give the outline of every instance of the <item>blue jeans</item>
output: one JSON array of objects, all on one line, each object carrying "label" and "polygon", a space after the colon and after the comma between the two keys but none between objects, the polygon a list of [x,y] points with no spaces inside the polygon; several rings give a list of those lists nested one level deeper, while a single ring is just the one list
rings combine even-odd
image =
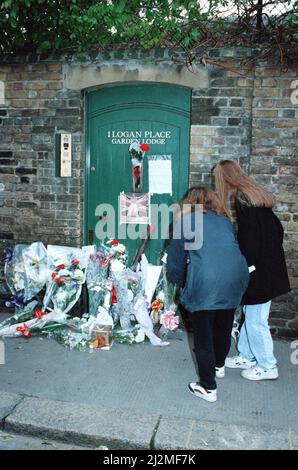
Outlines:
[{"label": "blue jeans", "polygon": [[238,351],[243,357],[249,360],[256,359],[257,365],[264,369],[269,369],[275,367],[277,362],[273,353],[273,342],[268,323],[271,301],[261,304],[244,306],[245,320],[241,328],[238,344]]}]

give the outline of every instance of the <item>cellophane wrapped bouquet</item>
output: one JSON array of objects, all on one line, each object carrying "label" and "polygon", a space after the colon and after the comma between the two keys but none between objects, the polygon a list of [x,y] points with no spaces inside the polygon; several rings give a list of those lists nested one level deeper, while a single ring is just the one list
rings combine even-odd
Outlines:
[{"label": "cellophane wrapped bouquet", "polygon": [[[68,314],[74,306],[80,297],[83,283],[85,282],[85,273],[90,253],[93,251],[93,247],[83,247],[82,249],[70,247],[53,246],[49,245],[47,251],[47,272],[48,280],[45,295],[43,301],[42,308],[33,310],[26,318],[18,316],[17,321],[12,324],[1,325],[0,336],[17,336],[22,335],[28,337],[33,333],[40,332],[49,332],[51,328],[57,330],[59,326],[64,325]],[[33,293],[33,287],[29,292]]]},{"label": "cellophane wrapped bouquet", "polygon": [[[147,337],[154,346],[165,346],[169,344],[166,340],[169,333],[178,329],[179,319],[174,298],[176,288],[166,280],[166,266],[151,265],[143,254],[135,272],[127,266],[128,255],[125,246],[116,240],[110,240],[103,244],[79,248],[49,245],[46,250],[40,242],[28,246],[17,245],[13,251],[7,250],[6,256],[5,274],[13,296],[8,305],[16,307],[16,314],[0,324],[0,336],[21,336],[29,337],[33,334],[48,334],[66,347],[80,351],[85,350],[110,349],[113,341],[128,344],[143,342]],[[86,281],[89,297],[89,311],[80,318],[70,318],[70,314],[81,295],[82,287]],[[34,297],[47,284],[42,303],[38,304]]]},{"label": "cellophane wrapped bouquet", "polygon": [[105,244],[101,244],[97,250],[90,254],[86,274],[86,282],[88,291],[89,305],[89,314],[95,316],[97,315],[98,307],[104,304],[107,296],[109,302],[109,293],[111,290],[111,286],[108,277],[109,267],[112,256],[109,249]]},{"label": "cellophane wrapped bouquet", "polygon": [[161,339],[166,340],[171,332],[175,331],[179,328],[180,319],[176,302],[175,303],[176,293],[176,286],[168,281],[166,273],[166,263],[163,263],[161,277],[156,290],[156,297],[151,306],[151,317],[154,324],[157,325],[158,335]]},{"label": "cellophane wrapped bouquet", "polygon": [[6,282],[12,294],[12,298],[4,304],[9,308],[14,308],[14,315],[4,320],[0,325],[0,333],[5,326],[5,328],[11,325],[27,321],[33,317],[39,303],[35,298],[42,290],[49,278],[49,272],[47,268],[47,252],[44,246],[41,242],[36,242],[30,245],[16,245],[14,249],[6,249],[4,253],[5,257],[4,260],[5,262],[4,271]]}]

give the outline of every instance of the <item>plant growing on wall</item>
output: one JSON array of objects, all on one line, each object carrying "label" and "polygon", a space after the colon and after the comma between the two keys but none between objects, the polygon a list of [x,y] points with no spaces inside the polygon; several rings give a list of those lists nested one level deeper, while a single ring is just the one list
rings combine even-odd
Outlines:
[{"label": "plant growing on wall", "polygon": [[142,48],[166,47],[174,50],[183,49],[189,66],[195,60],[204,61],[212,48],[240,46],[261,48],[268,56],[275,47],[279,52],[281,63],[286,59],[286,46],[294,44],[297,39],[298,11],[298,0],[204,0],[200,1],[188,0],[108,0],[104,1],[88,0],[0,0],[0,28],[1,32],[0,51],[9,53],[24,52],[33,52],[42,53],[50,51],[77,52],[81,53],[113,47]]}]

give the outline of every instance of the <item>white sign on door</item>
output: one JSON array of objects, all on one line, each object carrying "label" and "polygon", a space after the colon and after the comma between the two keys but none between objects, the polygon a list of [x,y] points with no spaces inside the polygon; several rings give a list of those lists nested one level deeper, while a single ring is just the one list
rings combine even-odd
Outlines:
[{"label": "white sign on door", "polygon": [[148,155],[149,183],[149,193],[154,194],[168,194],[172,195],[172,155]]}]

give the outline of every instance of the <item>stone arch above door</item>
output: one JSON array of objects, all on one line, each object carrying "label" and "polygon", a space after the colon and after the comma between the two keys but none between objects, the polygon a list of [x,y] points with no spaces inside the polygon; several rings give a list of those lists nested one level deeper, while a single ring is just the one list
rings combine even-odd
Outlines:
[{"label": "stone arch above door", "polygon": [[168,61],[155,64],[151,62],[146,62],[133,60],[131,61],[112,61],[94,64],[87,64],[83,63],[79,64],[65,64],[64,69],[64,83],[66,88],[76,90],[100,86],[113,83],[138,82],[152,82],[172,84],[193,88],[204,88],[208,87],[208,69],[200,65],[194,67],[192,72],[186,66]]}]

